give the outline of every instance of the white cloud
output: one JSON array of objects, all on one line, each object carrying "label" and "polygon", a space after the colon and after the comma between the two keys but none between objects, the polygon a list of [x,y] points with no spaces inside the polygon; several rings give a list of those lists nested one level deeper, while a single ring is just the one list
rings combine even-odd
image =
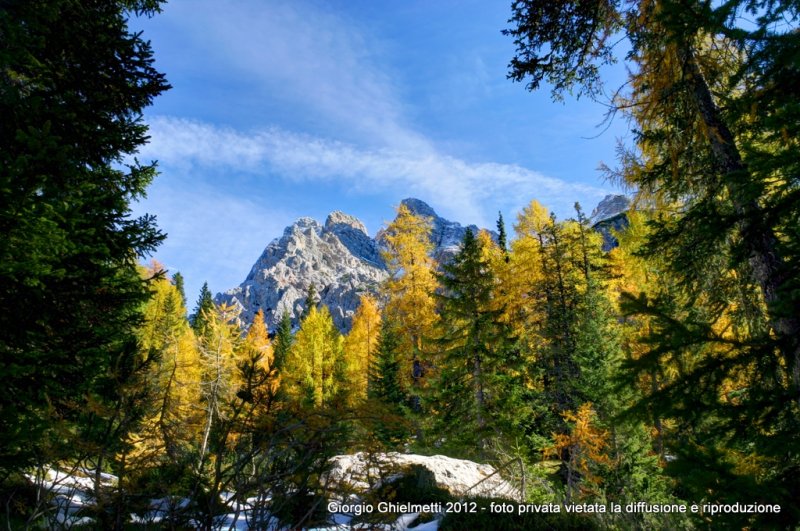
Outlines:
[{"label": "white cloud", "polygon": [[561,212],[567,212],[576,198],[593,202],[599,200],[608,191],[601,188],[563,181],[517,165],[488,162],[470,162],[432,150],[402,150],[395,148],[365,148],[338,141],[289,132],[275,127],[249,132],[244,132],[197,121],[163,116],[150,119],[152,141],[142,152],[143,156],[158,159],[164,169],[179,168],[184,172],[193,169],[215,168],[261,175],[265,178],[276,173],[286,179],[300,181],[317,180],[341,184],[346,189],[360,194],[397,193],[416,196],[440,206],[443,215],[462,220],[490,225],[498,208],[518,209],[533,198]]},{"label": "white cloud", "polygon": [[[441,214],[459,220],[491,225],[498,209],[517,210],[534,197],[561,213],[569,212],[575,198],[591,202],[601,199],[606,189],[561,181],[520,166],[488,162],[472,162],[449,155],[407,121],[409,110],[386,59],[391,53],[365,25],[311,2],[259,2],[201,0],[167,5],[168,14],[193,48],[192,54],[216,66],[215,74],[255,84],[268,99],[284,103],[299,117],[288,127],[257,125],[253,129],[238,130],[202,121],[161,116],[150,119],[152,141],[141,154],[161,160],[162,168],[215,168],[249,172],[266,176],[278,174],[288,179],[341,182],[344,189],[362,194],[386,194],[419,197],[442,209]],[[486,66],[476,57],[470,71],[483,72]],[[485,85],[485,73],[471,80],[470,85]],[[253,117],[252,124],[275,124],[274,120]],[[317,133],[313,136],[294,132],[299,125]],[[311,114],[313,125],[305,122]]]},{"label": "white cloud", "polygon": [[428,142],[405,123],[406,107],[396,93],[395,84],[386,64],[381,61],[381,43],[365,27],[310,2],[258,2],[198,0],[192,2],[171,4],[166,8],[208,61],[218,63],[229,75],[260,84],[265,98],[282,101],[322,118],[329,126],[333,124],[345,135],[367,142],[414,148],[425,146]]}]

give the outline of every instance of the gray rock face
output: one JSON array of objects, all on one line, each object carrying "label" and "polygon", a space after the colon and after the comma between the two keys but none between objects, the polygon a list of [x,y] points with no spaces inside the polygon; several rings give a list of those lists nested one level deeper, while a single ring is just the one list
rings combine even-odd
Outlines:
[{"label": "gray rock face", "polygon": [[[430,218],[432,226],[430,238],[434,248],[434,258],[441,263],[447,261],[457,253],[468,228],[476,235],[480,229],[474,225],[463,226],[458,223],[439,217],[433,209],[423,201],[413,198],[407,198],[400,202],[417,216]],[[496,242],[498,235],[493,231],[489,231]],[[381,239],[379,233],[377,240]]]},{"label": "gray rock face", "polygon": [[[343,332],[350,330],[352,318],[362,294],[377,292],[379,285],[388,275],[381,253],[382,232],[372,239],[362,222],[355,217],[335,210],[327,218],[324,226],[311,218],[303,217],[285,229],[282,237],[271,242],[262,253],[241,285],[216,296],[216,302],[231,304],[240,308],[240,319],[243,325],[248,326],[259,309],[263,310],[267,326],[273,331],[284,312],[288,312],[294,324],[298,324],[310,286],[314,285],[319,303],[329,308],[336,326]],[[434,245],[434,258],[445,261],[455,254],[467,228],[438,216],[432,208],[421,200],[408,198],[402,201],[414,214],[431,218],[432,226],[431,240]],[[478,228],[473,225],[471,229],[477,234]]]},{"label": "gray rock face", "polygon": [[613,195],[609,194],[598,204],[592,212],[590,219],[590,223],[594,225],[606,220],[613,218],[623,213],[629,209],[630,205],[630,199],[624,195]]},{"label": "gray rock face", "polygon": [[361,221],[354,217],[338,211],[334,211],[328,217],[326,221],[324,230],[334,234],[345,247],[356,257],[380,268],[384,268],[384,263],[378,248],[374,240],[370,238],[365,227]]},{"label": "gray rock face", "polygon": [[216,300],[237,306],[241,309],[240,320],[246,325],[250,323],[258,309],[263,310],[268,328],[274,329],[284,312],[288,312],[296,324],[304,309],[304,301],[313,283],[319,301],[330,309],[334,322],[339,329],[348,331],[352,316],[358,306],[361,293],[374,292],[387,274],[375,242],[369,237],[363,224],[355,218],[335,211],[328,218],[324,227],[311,218],[301,218],[285,229],[282,237],[271,242],[256,262],[244,282],[238,287],[217,295]]},{"label": "gray rock face", "polygon": [[[264,250],[241,285],[216,296],[215,301],[240,307],[240,322],[248,327],[258,309],[263,310],[268,328],[274,331],[284,312],[288,312],[295,326],[304,310],[305,300],[312,283],[317,293],[317,301],[329,308],[335,324],[343,333],[350,330],[353,315],[359,304],[360,295],[367,293],[377,293],[379,285],[388,275],[381,253],[383,231],[371,238],[362,222],[354,217],[339,211],[333,211],[327,218],[324,225],[311,218],[302,217],[285,229],[282,236],[272,241]],[[456,253],[467,229],[477,234],[479,229],[475,225],[465,226],[439,217],[429,205],[418,199],[409,198],[402,201],[414,214],[430,218],[432,225],[431,240],[434,246],[434,257],[440,262],[446,262]],[[605,236],[605,226],[624,214],[628,200],[622,196],[608,196],[593,213],[592,222]],[[609,217],[615,208],[622,209]],[[490,231],[496,241],[498,235]]]},{"label": "gray rock face", "polygon": [[618,240],[614,237],[613,232],[622,230],[628,226],[628,220],[626,213],[630,206],[630,200],[625,195],[607,195],[598,205],[593,211],[590,220],[593,229],[601,233],[603,237],[603,251],[609,251],[618,245]]}]

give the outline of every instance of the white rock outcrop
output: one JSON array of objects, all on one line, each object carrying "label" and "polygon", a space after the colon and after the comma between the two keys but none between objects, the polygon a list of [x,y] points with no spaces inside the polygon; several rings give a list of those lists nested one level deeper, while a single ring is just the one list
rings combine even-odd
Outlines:
[{"label": "white rock outcrop", "polygon": [[517,500],[522,499],[519,490],[501,476],[491,465],[439,455],[427,456],[412,454],[391,453],[370,455],[361,452],[356,454],[336,456],[332,458],[333,467],[328,474],[333,486],[344,487],[344,490],[365,491],[376,484],[376,480],[389,481],[409,465],[420,465],[432,472],[438,486],[448,491],[454,496],[475,496],[498,497]]}]

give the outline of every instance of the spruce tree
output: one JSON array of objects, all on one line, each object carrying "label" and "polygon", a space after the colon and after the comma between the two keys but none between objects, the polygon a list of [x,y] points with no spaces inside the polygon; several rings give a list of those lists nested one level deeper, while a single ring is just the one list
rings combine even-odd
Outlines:
[{"label": "spruce tree", "polygon": [[292,326],[291,317],[288,311],[284,311],[281,316],[275,335],[274,344],[274,367],[280,371],[284,365],[285,361],[293,343],[294,339],[292,331]]},{"label": "spruce tree", "polygon": [[[140,197],[156,173],[155,166],[130,159],[148,140],[142,113],[157,95],[169,88],[163,75],[153,67],[153,53],[148,41],[127,27],[132,12],[150,15],[159,10],[158,0],[83,2],[9,0],[0,9],[0,238],[0,377],[4,390],[0,403],[0,478],[29,465],[36,459],[56,463],[82,452],[113,454],[115,442],[103,439],[120,427],[107,425],[115,417],[103,417],[121,401],[119,392],[142,367],[134,333],[149,293],[137,270],[136,260],[152,252],[163,238],[152,216],[131,217],[130,203]],[[94,439],[86,446],[79,441],[85,436]],[[86,413],[92,403],[96,415]]]},{"label": "spruce tree", "polygon": [[497,229],[498,231],[498,245],[503,253],[506,261],[508,262],[509,258],[508,251],[507,235],[504,220],[502,214],[502,212],[498,211]]},{"label": "spruce tree", "polygon": [[375,355],[370,366],[368,390],[368,397],[376,399],[388,404],[399,406],[403,405],[407,397],[403,390],[400,374],[401,370],[401,362],[398,353],[400,342],[397,331],[390,323],[381,327],[380,336]]},{"label": "spruce tree", "polygon": [[211,293],[208,287],[208,282],[203,282],[194,311],[190,317],[190,323],[193,329],[199,338],[203,338],[207,335],[209,328],[209,322],[211,318],[211,314],[215,309]]},{"label": "spruce tree", "polygon": [[184,285],[184,278],[180,272],[176,272],[172,278],[173,283],[180,297],[182,306],[186,307],[187,302]]},{"label": "spruce tree", "polygon": [[379,404],[378,410],[379,416],[373,428],[380,441],[392,447],[401,443],[408,434],[409,428],[405,422],[409,414],[409,398],[403,387],[401,375],[402,367],[402,359],[399,353],[401,343],[397,328],[391,323],[384,322],[381,327],[379,339],[375,354],[370,362],[367,395],[369,399]]},{"label": "spruce tree", "polygon": [[315,284],[312,282],[309,286],[307,294],[304,303],[303,309],[302,319],[305,319],[310,313],[311,309],[317,307],[317,293]]},{"label": "spruce tree", "polygon": [[464,447],[460,449],[470,455],[486,456],[489,441],[498,427],[496,405],[504,391],[498,385],[502,373],[513,369],[511,365],[509,344],[511,340],[509,328],[501,319],[502,310],[491,307],[496,283],[494,274],[482,255],[481,245],[471,230],[467,229],[458,252],[451,262],[445,264],[439,280],[442,286],[440,332],[438,341],[440,352],[437,363],[438,375],[433,404],[438,411],[438,419],[442,430]]}]

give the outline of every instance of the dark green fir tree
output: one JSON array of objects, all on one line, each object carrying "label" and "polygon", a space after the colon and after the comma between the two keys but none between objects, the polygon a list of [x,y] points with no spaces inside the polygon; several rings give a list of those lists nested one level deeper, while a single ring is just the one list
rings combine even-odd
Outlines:
[{"label": "dark green fir tree", "polygon": [[284,311],[282,315],[275,333],[274,346],[274,369],[281,370],[284,365],[286,359],[294,340],[291,317],[288,311]]},{"label": "dark green fir tree", "polygon": [[508,246],[506,229],[504,219],[502,215],[502,212],[498,211],[498,219],[496,224],[498,232],[498,245],[503,253],[506,262],[508,262],[510,259],[508,252]]},{"label": "dark green fir tree", "polygon": [[12,481],[20,471],[36,462],[54,464],[80,458],[98,466],[118,450],[123,433],[136,423],[135,411],[125,412],[123,427],[119,411],[122,389],[137,379],[143,364],[134,334],[150,291],[137,272],[137,260],[151,253],[163,238],[151,216],[132,217],[131,203],[141,197],[156,174],[155,164],[141,164],[131,157],[149,140],[142,113],[158,95],[169,87],[163,74],[154,69],[151,43],[127,27],[133,13],[150,15],[158,11],[160,2],[152,0],[89,2],[7,0],[0,7],[0,312],[0,381],[4,382],[0,408],[0,481]]},{"label": "dark green fir tree", "polygon": [[409,424],[404,420],[408,418],[410,411],[409,398],[403,388],[401,381],[402,364],[399,353],[400,343],[400,338],[396,328],[390,323],[384,322],[381,329],[378,345],[369,367],[368,390],[368,398],[378,403],[378,409],[380,416],[374,428],[379,439],[386,445],[394,446],[403,440],[409,431]]},{"label": "dark green fir tree", "polygon": [[208,332],[208,327],[211,314],[214,310],[214,305],[211,293],[208,287],[208,283],[205,281],[202,287],[193,313],[190,317],[190,324],[198,337],[205,337]]},{"label": "dark green fir tree", "polygon": [[450,440],[462,446],[458,451],[477,457],[487,457],[489,443],[501,428],[496,408],[510,388],[499,385],[503,374],[514,369],[510,328],[500,320],[502,309],[494,308],[492,303],[496,280],[493,272],[482,256],[481,244],[469,228],[465,234],[459,251],[450,263],[445,264],[439,279],[443,289],[440,298],[441,332],[438,341],[440,352],[437,364],[438,376],[432,404],[436,412],[438,428]]},{"label": "dark green fir tree", "polygon": [[315,284],[312,282],[309,287],[306,297],[304,301],[303,312],[303,319],[310,313],[311,308],[316,307],[318,303],[317,298],[317,293]]},{"label": "dark green fir tree", "polygon": [[184,280],[183,276],[180,272],[176,272],[172,277],[172,281],[181,299],[181,304],[185,307],[187,303],[184,284]]}]

